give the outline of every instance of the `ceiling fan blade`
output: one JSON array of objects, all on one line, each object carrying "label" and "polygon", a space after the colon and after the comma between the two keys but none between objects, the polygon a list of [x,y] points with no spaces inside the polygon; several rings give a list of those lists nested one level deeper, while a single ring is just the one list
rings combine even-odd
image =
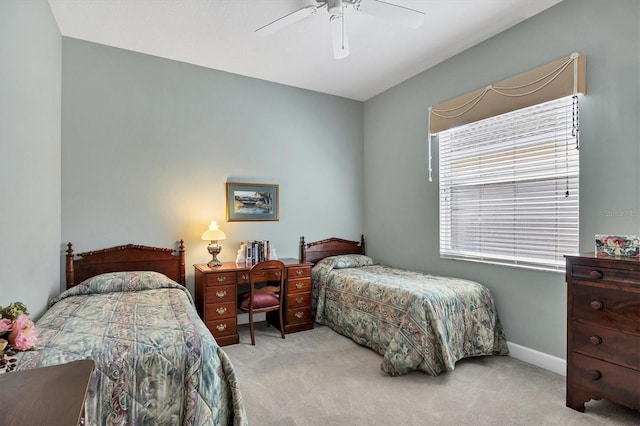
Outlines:
[{"label": "ceiling fan blade", "polygon": [[333,47],[334,59],[341,59],[346,57],[350,54],[347,35],[345,25],[344,14],[339,15],[332,15],[330,19]]},{"label": "ceiling fan blade", "polygon": [[314,5],[310,5],[297,10],[271,22],[255,30],[255,33],[264,36],[272,34],[287,26],[288,26],[313,14],[318,10],[319,6]]},{"label": "ceiling fan blade", "polygon": [[385,19],[413,28],[418,28],[422,23],[424,19],[424,13],[419,11],[402,6],[389,3],[379,0],[362,0],[354,2],[354,8],[359,11],[377,17]]}]

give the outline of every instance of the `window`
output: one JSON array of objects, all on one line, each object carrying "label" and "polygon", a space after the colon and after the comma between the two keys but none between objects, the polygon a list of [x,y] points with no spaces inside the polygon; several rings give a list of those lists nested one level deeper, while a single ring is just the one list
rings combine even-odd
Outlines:
[{"label": "window", "polygon": [[440,249],[441,257],[512,265],[547,270],[564,270],[564,254],[578,252],[579,207],[578,96],[569,96],[439,132]]}]

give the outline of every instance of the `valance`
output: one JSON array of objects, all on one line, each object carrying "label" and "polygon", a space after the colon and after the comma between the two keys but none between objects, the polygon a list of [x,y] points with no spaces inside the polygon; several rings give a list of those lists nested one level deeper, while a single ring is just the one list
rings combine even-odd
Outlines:
[{"label": "valance", "polygon": [[586,60],[584,54],[574,53],[569,56],[557,60],[526,72],[441,103],[429,109],[429,133],[434,134],[447,129],[477,121],[527,107],[578,93],[586,94]]}]

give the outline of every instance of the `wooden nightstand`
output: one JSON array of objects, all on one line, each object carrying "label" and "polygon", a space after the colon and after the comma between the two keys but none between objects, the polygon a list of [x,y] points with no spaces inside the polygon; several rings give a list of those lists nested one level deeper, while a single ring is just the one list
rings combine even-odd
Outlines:
[{"label": "wooden nightstand", "polygon": [[4,425],[77,425],[83,423],[84,405],[89,384],[95,365],[94,360],[80,360],[64,364],[28,370],[16,371],[0,375],[0,412],[2,416],[0,423]]},{"label": "wooden nightstand", "polygon": [[[195,300],[197,311],[217,341],[220,346],[239,343],[239,336],[237,330],[237,317],[238,287],[248,283],[248,272],[253,264],[237,264],[233,262],[225,262],[221,266],[212,268],[205,264],[195,264]],[[287,277],[285,281],[285,304],[283,313],[285,333],[314,329],[314,324],[311,309],[311,263],[301,263],[296,259],[280,259],[285,265],[287,269]],[[267,315],[267,321],[278,328],[277,316]]]}]

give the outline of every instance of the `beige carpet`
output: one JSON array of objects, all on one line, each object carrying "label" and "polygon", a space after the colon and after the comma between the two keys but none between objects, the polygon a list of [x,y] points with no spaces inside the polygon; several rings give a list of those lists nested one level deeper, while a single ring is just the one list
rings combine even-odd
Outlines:
[{"label": "beige carpet", "polygon": [[223,347],[236,369],[250,424],[255,425],[611,425],[640,425],[640,413],[611,403],[605,400],[589,402],[584,414],[565,407],[565,377],[556,374],[510,357],[485,357],[459,361],[454,371],[434,377],[418,372],[398,377],[385,376],[380,370],[381,356],[369,349],[358,345],[328,328],[317,325],[314,330],[290,334],[283,341],[275,328],[257,325],[256,346],[251,346],[248,325],[240,326],[240,344]]}]

